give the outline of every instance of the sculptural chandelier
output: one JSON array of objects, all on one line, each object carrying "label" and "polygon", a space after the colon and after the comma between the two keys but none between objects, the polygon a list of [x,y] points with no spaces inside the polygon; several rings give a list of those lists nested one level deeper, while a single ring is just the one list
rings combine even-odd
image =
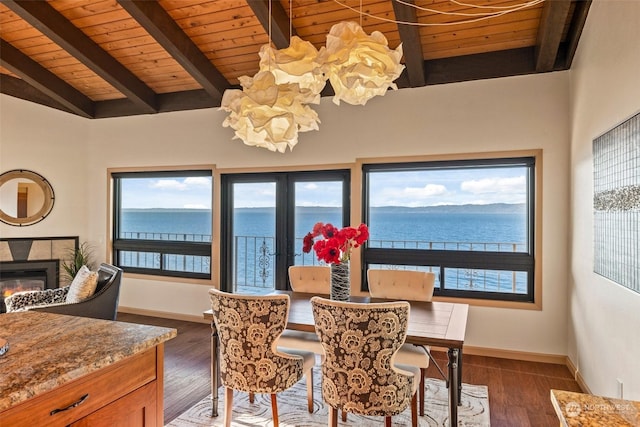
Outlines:
[{"label": "sculptural chandelier", "polygon": [[384,95],[388,88],[397,89],[393,81],[398,78],[404,67],[399,62],[402,56],[402,45],[394,50],[389,49],[386,38],[378,31],[368,36],[359,24],[352,22],[341,22],[333,26],[328,36],[326,46],[319,51],[310,43],[293,35],[288,48],[276,50],[269,43],[260,49],[260,70],[253,78],[245,76],[239,78],[243,90],[235,89],[225,90],[221,104],[221,109],[230,113],[223,123],[223,127],[230,127],[235,130],[234,139],[240,139],[247,145],[265,148],[283,153],[297,144],[299,132],[318,130],[320,121],[317,113],[308,105],[320,103],[320,94],[329,79],[335,91],[333,102],[339,105],[341,101],[356,105],[363,105],[375,95]]}]

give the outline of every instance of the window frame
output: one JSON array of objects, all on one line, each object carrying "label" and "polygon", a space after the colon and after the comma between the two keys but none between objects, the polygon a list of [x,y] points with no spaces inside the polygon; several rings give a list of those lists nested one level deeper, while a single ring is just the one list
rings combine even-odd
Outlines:
[{"label": "window frame", "polygon": [[362,248],[362,280],[361,290],[367,293],[366,271],[370,265],[382,264],[387,265],[437,267],[440,277],[445,278],[445,268],[460,268],[482,270],[521,271],[527,273],[527,294],[519,294],[503,292],[473,291],[454,289],[434,288],[434,298],[439,299],[457,301],[464,299],[473,302],[486,302],[491,305],[495,303],[523,303],[541,308],[541,295],[539,291],[540,272],[536,262],[539,245],[539,213],[536,201],[540,199],[538,193],[541,187],[538,179],[540,175],[541,160],[538,152],[529,152],[523,153],[489,153],[479,156],[458,156],[454,158],[414,159],[404,159],[400,161],[362,162],[362,214],[364,222],[369,223],[370,207],[369,194],[370,172],[381,171],[404,171],[466,167],[474,168],[520,165],[527,167],[527,247],[525,252],[465,251],[417,249],[371,248],[368,242]]},{"label": "window frame", "polygon": [[[125,273],[178,278],[211,280],[214,274],[213,253],[213,228],[210,242],[200,242],[142,239],[124,239],[118,237],[120,229],[120,212],[122,208],[122,191],[121,178],[179,178],[199,176],[204,177],[210,177],[212,181],[211,204],[212,225],[213,227],[214,205],[213,191],[214,185],[214,170],[209,167],[194,167],[193,169],[185,168],[141,170],[113,170],[109,171],[112,188],[111,255],[113,264],[123,269]],[[168,270],[163,268],[163,260],[165,255],[185,255],[209,257],[209,273]],[[122,266],[120,253],[123,251],[159,253],[160,257],[160,268],[149,268]]]},{"label": "window frame", "polygon": [[301,170],[287,170],[256,172],[229,172],[221,171],[220,181],[221,185],[221,231],[220,235],[221,245],[221,277],[220,281],[223,290],[230,292],[233,279],[234,264],[233,253],[233,186],[237,183],[254,183],[272,179],[276,188],[276,235],[287,237],[276,239],[275,268],[275,290],[290,290],[288,274],[288,267],[295,264],[295,200],[295,184],[299,182],[307,182],[320,180],[342,182],[343,223],[347,224],[351,214],[351,169],[341,167],[333,169]]}]

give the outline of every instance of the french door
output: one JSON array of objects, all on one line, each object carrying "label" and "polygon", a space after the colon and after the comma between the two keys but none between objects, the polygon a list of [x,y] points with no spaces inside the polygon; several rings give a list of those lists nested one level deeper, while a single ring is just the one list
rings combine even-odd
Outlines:
[{"label": "french door", "polygon": [[292,265],[312,265],[320,263],[313,252],[306,254],[302,252],[302,240],[316,222],[332,223],[337,227],[342,227],[349,222],[350,178],[349,170],[259,173],[222,175],[221,258],[221,289],[231,292],[257,294],[268,293],[275,289],[289,289],[287,269]]}]

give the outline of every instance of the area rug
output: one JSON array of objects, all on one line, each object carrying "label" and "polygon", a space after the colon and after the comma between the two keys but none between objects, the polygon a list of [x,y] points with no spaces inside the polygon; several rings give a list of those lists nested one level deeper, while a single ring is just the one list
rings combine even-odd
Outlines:
[{"label": "area rug", "polygon": [[[314,376],[314,411],[310,414],[307,409],[306,388],[304,380],[300,381],[292,388],[278,395],[278,409],[281,427],[326,427],[328,420],[328,409],[322,400],[320,388],[321,374]],[[458,408],[458,426],[473,427],[490,427],[488,392],[487,386],[462,384],[462,403]],[[272,427],[270,399],[268,395],[256,395],[253,405],[249,402],[248,394],[236,392],[234,396],[232,427]],[[426,384],[425,416],[419,416],[419,427],[442,427],[449,426],[448,406],[448,391],[443,380],[428,378]],[[211,394],[167,425],[167,427],[215,427],[223,425],[224,392],[221,387],[219,394],[218,417],[211,418]],[[371,426],[384,425],[383,417],[370,417],[348,414],[347,423],[339,422],[339,426]],[[411,426],[410,408],[392,419],[394,426]]]}]

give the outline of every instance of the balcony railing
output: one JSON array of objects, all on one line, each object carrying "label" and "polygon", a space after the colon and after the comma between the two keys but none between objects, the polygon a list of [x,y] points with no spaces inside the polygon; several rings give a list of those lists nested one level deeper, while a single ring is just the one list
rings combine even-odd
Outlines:
[{"label": "balcony railing", "polygon": [[[234,236],[234,264],[233,279],[234,289],[246,293],[263,293],[274,287],[275,236]],[[471,269],[446,268],[444,282],[447,289],[526,294],[527,277],[525,272]],[[503,252],[524,252],[526,248],[524,243],[504,242],[436,242],[405,240],[368,240],[369,247],[378,248]],[[199,273],[210,273],[211,261],[208,257],[174,254],[159,254],[158,253],[132,252],[122,252],[122,261],[124,266],[147,268],[157,268],[161,264],[175,271],[187,271]],[[207,242],[211,241],[211,235],[175,233],[124,232],[122,237],[128,239],[163,240],[170,241]],[[408,269],[436,272],[436,287],[441,287],[440,266],[414,266],[376,265],[375,268]],[[295,265],[324,265],[316,257],[314,252],[304,253],[300,250],[295,255]],[[296,238],[295,248],[302,248],[302,238]]]},{"label": "balcony railing", "polygon": [[[235,289],[243,292],[254,293],[274,288],[273,259],[275,252],[275,238],[271,236],[234,236],[234,255],[236,260],[233,277]],[[526,294],[527,277],[525,272],[470,269],[447,269],[445,273],[445,285],[447,289]],[[380,248],[422,249],[439,250],[505,252],[523,252],[526,248],[525,243],[503,242],[434,242],[403,240],[368,240],[369,247]],[[394,269],[402,268],[436,272],[436,287],[441,287],[440,268],[436,266],[431,267],[417,266],[378,265],[375,267]],[[322,265],[325,263],[318,261],[313,251],[305,254],[301,251],[295,253],[295,265]],[[295,248],[302,248],[302,238],[297,238]]]},{"label": "balcony railing", "polygon": [[120,239],[152,240],[173,241],[196,242],[211,242],[213,236],[205,234],[173,233],[146,232],[120,232]]}]

